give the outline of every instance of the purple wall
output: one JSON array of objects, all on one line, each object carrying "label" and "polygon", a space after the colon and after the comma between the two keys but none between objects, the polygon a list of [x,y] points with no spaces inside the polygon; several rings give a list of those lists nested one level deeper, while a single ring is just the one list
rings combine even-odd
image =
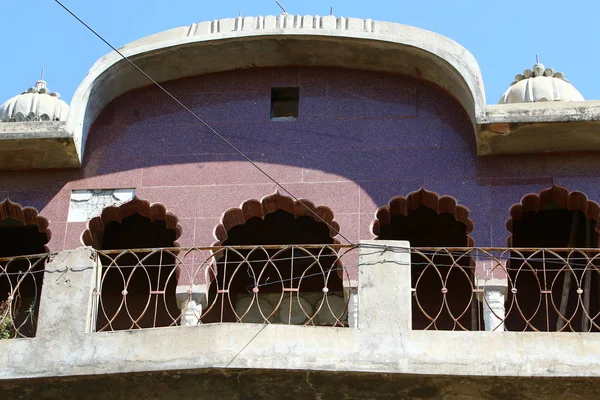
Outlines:
[{"label": "purple wall", "polygon": [[[166,87],[297,196],[332,209],[344,235],[353,241],[372,238],[370,224],[377,208],[387,203],[393,196],[404,195],[421,187],[455,197],[459,203],[469,208],[474,225],[473,237],[477,246],[505,246],[509,233],[504,226],[511,205],[519,202],[523,195],[541,190],[555,184],[584,192],[591,200],[600,201],[600,185],[596,184],[600,169],[600,153],[586,153],[480,157],[475,154],[472,127],[463,109],[445,92],[424,82],[398,75],[330,68],[286,68],[282,69],[254,69],[213,74],[167,83]],[[139,198],[162,203],[178,217],[183,230],[179,243],[183,246],[205,246],[215,242],[212,232],[224,211],[248,199],[260,198],[275,191],[274,185],[157,89],[150,86],[122,96],[107,106],[90,131],[82,169],[29,172],[0,172],[0,198],[8,197],[24,206],[35,206],[50,222],[52,251],[81,246],[79,239],[85,223],[66,223],[71,189],[135,187]],[[297,121],[271,122],[269,116],[271,87],[300,85],[300,117]]]}]

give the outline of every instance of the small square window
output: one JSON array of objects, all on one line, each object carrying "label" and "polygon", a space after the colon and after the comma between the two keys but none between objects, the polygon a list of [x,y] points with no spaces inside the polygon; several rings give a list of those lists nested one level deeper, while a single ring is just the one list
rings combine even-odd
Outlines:
[{"label": "small square window", "polygon": [[273,87],[271,93],[271,120],[290,120],[297,119],[299,114],[299,87],[279,87],[277,88]]}]

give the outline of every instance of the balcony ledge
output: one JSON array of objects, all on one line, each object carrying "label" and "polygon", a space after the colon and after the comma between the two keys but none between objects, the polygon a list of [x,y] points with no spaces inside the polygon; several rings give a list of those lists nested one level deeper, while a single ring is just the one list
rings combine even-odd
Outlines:
[{"label": "balcony ledge", "polygon": [[566,333],[464,332],[415,331],[380,332],[374,329],[359,329],[250,324],[216,324],[190,327],[158,328],[133,331],[90,333],[77,338],[67,337],[6,340],[0,341],[0,380],[13,379],[212,369],[234,370],[238,369],[271,370],[368,372],[381,374],[477,376],[534,377],[600,377],[600,366],[597,361],[600,348],[596,335]]},{"label": "balcony ledge", "polygon": [[404,376],[460,376],[580,378],[600,377],[600,342],[596,333],[472,331],[424,331],[411,329],[412,298],[409,242],[399,241],[361,241],[363,245],[382,244],[389,247],[378,252],[365,245],[359,259],[357,327],[322,327],[276,324],[222,323],[109,332],[92,332],[93,283],[97,276],[97,259],[92,248],[85,247],[61,253],[48,262],[42,294],[36,336],[32,339],[0,340],[0,381],[40,378],[59,378],[124,374],[210,370],[214,371],[265,370],[300,373],[308,371],[389,374],[400,380]]},{"label": "balcony ledge", "polygon": [[0,170],[46,169],[63,168],[72,168],[81,167],[74,136],[65,129],[65,122],[7,122],[0,124]]},{"label": "balcony ledge", "polygon": [[578,101],[576,102],[552,102],[488,105],[486,109],[486,116],[478,119],[477,128],[477,155],[514,154],[600,150],[600,101]]}]

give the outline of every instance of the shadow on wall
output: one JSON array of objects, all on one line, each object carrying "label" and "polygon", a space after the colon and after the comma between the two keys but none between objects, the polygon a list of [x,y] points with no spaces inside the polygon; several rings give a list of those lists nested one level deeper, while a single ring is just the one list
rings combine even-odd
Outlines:
[{"label": "shadow on wall", "polygon": [[[445,91],[427,82],[394,74],[334,68],[255,68],[244,70],[216,73],[164,83],[167,88],[276,179],[288,186],[298,183],[327,183],[336,188],[344,181],[355,182],[375,206],[370,210],[356,212],[371,213],[397,195],[411,192],[422,186],[439,193],[451,195],[486,219],[473,234],[477,245],[502,245],[507,234],[505,230],[492,233],[490,215],[503,215],[493,220],[498,228],[509,207],[524,194],[549,186],[555,173],[568,169],[576,176],[593,174],[582,165],[590,161],[597,161],[600,156],[591,154],[574,162],[570,156],[554,156],[552,165],[546,163],[546,155],[476,157],[473,128],[465,110]],[[90,131],[82,169],[27,172],[1,172],[0,179],[7,194],[15,192],[18,200],[43,212],[53,198],[75,188],[194,186],[233,184],[273,184],[269,180],[157,89],[151,86],[124,94],[105,107]],[[296,120],[271,121],[271,87],[299,87],[299,116]],[[568,186],[575,188],[577,180]]]},{"label": "shadow on wall", "polygon": [[[395,195],[409,193],[429,181],[464,180],[467,174],[465,165],[472,164],[475,151],[473,128],[467,114],[449,94],[426,82],[398,75],[331,68],[287,68],[283,69],[257,69],[213,74],[166,83],[166,87],[218,131],[278,180],[285,183],[354,181],[360,185],[377,204],[384,204]],[[239,155],[157,89],[147,88],[125,94],[108,105],[96,121],[89,135],[83,169],[77,179],[102,182],[101,175],[139,186],[184,186],[238,184],[271,184],[270,180],[254,169]],[[299,118],[271,122],[271,87],[299,86]],[[396,191],[390,196],[382,181],[395,182],[409,180],[415,182],[408,190]],[[433,189],[445,194],[450,185]]]}]

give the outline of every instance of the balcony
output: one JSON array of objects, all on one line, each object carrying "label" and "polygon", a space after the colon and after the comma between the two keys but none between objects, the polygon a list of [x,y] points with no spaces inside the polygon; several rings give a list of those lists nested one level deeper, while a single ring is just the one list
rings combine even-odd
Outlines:
[{"label": "balcony", "polygon": [[[100,251],[85,247],[49,256],[15,257],[28,260],[21,273],[23,283],[44,262],[45,270],[39,310],[28,317],[36,325],[32,335],[15,322],[11,340],[0,340],[0,379],[51,378],[130,373],[136,376],[176,375],[188,370],[214,379],[214,371],[229,371],[268,380],[285,370],[293,381],[299,375],[335,378],[337,371],[378,381],[386,377],[413,387],[441,384],[444,376],[460,376],[473,387],[479,387],[475,376],[556,378],[558,387],[575,382],[560,379],[599,376],[600,343],[592,332],[598,332],[597,253],[592,249],[410,248],[406,241],[363,241],[357,246],[327,245],[251,246]],[[9,293],[13,300],[21,287],[16,279]],[[14,272],[3,263],[4,281]],[[38,303],[22,301],[35,311]],[[582,393],[590,388],[581,382]]]}]

